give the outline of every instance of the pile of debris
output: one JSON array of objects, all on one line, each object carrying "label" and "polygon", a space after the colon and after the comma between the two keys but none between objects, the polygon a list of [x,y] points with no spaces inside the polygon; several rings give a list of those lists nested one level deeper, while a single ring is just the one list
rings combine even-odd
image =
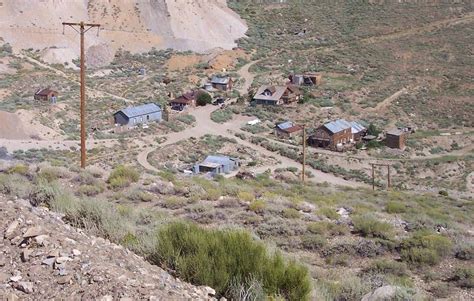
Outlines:
[{"label": "pile of debris", "polygon": [[47,209],[31,207],[27,201],[19,200],[9,201],[0,196],[0,263],[0,300],[9,300],[27,299],[34,300],[57,299],[112,300],[214,300],[215,291],[208,287],[197,287],[175,278],[160,268],[147,262],[142,258],[121,246],[111,243],[105,239],[87,235],[79,229],[71,227],[63,222],[58,214],[51,213]]}]

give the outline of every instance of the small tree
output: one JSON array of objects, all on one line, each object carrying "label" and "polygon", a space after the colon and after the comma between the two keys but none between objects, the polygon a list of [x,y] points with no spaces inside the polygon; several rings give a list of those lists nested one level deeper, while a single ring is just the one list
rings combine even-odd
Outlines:
[{"label": "small tree", "polygon": [[204,92],[200,94],[199,94],[197,98],[197,105],[200,106],[204,106],[208,104],[212,103],[212,98],[208,93]]},{"label": "small tree", "polygon": [[378,136],[380,132],[373,123],[370,123],[369,128],[368,126],[368,130],[367,132],[369,135]]}]

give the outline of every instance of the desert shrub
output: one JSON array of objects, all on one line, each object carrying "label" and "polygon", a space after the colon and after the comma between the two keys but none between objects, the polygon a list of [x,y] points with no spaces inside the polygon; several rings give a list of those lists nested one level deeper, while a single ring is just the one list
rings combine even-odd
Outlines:
[{"label": "desert shrub", "polygon": [[319,209],[318,213],[330,219],[331,219],[335,220],[339,218],[339,214],[337,213],[335,209],[327,207],[323,207]]},{"label": "desert shrub", "polygon": [[332,236],[343,235],[347,234],[349,231],[347,225],[343,224],[338,224],[330,222],[325,221],[321,221],[319,222],[315,222],[311,223],[307,226],[307,230],[311,233],[315,234],[319,234],[323,235],[328,234]]},{"label": "desert shrub", "polygon": [[389,223],[379,221],[374,217],[370,215],[366,214],[367,215],[357,216],[353,217],[354,230],[358,232],[363,236],[368,237],[376,237],[385,239],[389,239],[391,235],[392,231],[392,227]]},{"label": "desert shrub", "polygon": [[119,165],[112,171],[108,179],[108,181],[112,188],[121,188],[129,186],[131,183],[136,182],[139,180],[139,174],[135,169],[123,165]]},{"label": "desert shrub", "polygon": [[176,119],[188,125],[189,125],[193,124],[196,120],[196,118],[192,115],[187,114],[185,115],[179,115]]},{"label": "desert shrub", "polygon": [[293,219],[299,218],[301,215],[299,211],[293,208],[285,208],[282,213],[282,216],[286,218]]},{"label": "desert shrub", "polygon": [[371,272],[385,274],[389,274],[399,276],[405,276],[407,273],[407,267],[405,263],[401,263],[396,261],[391,261],[387,260],[382,259],[372,262],[371,264],[367,269],[368,272]]},{"label": "desert shrub", "polygon": [[233,115],[234,114],[232,110],[228,108],[224,109],[215,110],[215,111],[211,113],[211,120],[217,123],[223,123],[232,119]]},{"label": "desert shrub", "polygon": [[466,288],[470,289],[474,288],[474,268],[472,267],[464,267],[460,268],[457,268],[454,273],[453,278],[452,276],[451,280],[456,282],[456,285],[462,288]]},{"label": "desert shrub", "polygon": [[187,206],[190,202],[190,200],[185,198],[175,196],[171,196],[163,200],[162,206],[169,209],[178,209]]},{"label": "desert shrub", "polygon": [[310,250],[317,250],[323,247],[327,244],[327,240],[324,236],[317,234],[307,234],[302,237],[302,244],[303,248]]},{"label": "desert shrub", "polygon": [[349,276],[342,277],[336,281],[326,280],[319,280],[317,283],[317,296],[316,300],[335,300],[339,301],[346,300],[361,300],[364,294],[371,290],[369,286],[365,281],[355,276],[351,275]]},{"label": "desert shrub", "polygon": [[104,187],[100,185],[82,185],[78,188],[77,193],[78,195],[93,196],[95,196],[99,194],[104,191]]},{"label": "desert shrub", "polygon": [[347,254],[335,254],[325,258],[325,263],[329,265],[336,266],[349,266],[350,258],[351,257]]},{"label": "desert shrub", "polygon": [[212,99],[211,95],[206,92],[203,92],[199,94],[197,98],[196,103],[199,106],[204,106],[208,104],[212,103]]},{"label": "desert shrub", "polygon": [[6,173],[10,174],[14,174],[27,175],[29,171],[29,167],[25,165],[21,164],[17,164],[13,166],[12,166],[7,169]]},{"label": "desert shrub", "polygon": [[451,252],[452,247],[452,243],[447,237],[424,230],[415,233],[409,238],[401,242],[401,258],[405,261],[421,265],[433,265],[439,263],[440,260]]},{"label": "desert shrub", "polygon": [[471,243],[461,243],[463,244],[457,246],[455,252],[455,256],[457,259],[464,260],[470,260],[474,259],[474,245]]},{"label": "desert shrub", "polygon": [[64,220],[76,227],[82,228],[96,235],[103,237],[112,241],[118,242],[123,238],[124,234],[129,232],[126,228],[127,226],[124,222],[124,220],[119,218],[119,215],[114,206],[106,202],[94,199],[95,200],[87,199],[76,200],[73,210],[72,208],[66,210]]},{"label": "desert shrub", "polygon": [[28,196],[31,192],[33,188],[31,184],[27,178],[17,173],[12,174],[0,174],[0,192],[9,195],[15,196],[20,198],[24,198]]},{"label": "desert shrub", "polygon": [[213,187],[211,188],[207,188],[206,191],[206,199],[211,201],[215,201],[219,200],[219,199],[222,195],[222,194],[221,190],[218,189]]},{"label": "desert shrub", "polygon": [[249,206],[249,210],[258,213],[263,213],[266,207],[266,202],[263,200],[254,200]]},{"label": "desert shrub", "polygon": [[311,290],[309,274],[306,268],[292,261],[287,263],[279,253],[270,254],[263,243],[254,240],[248,232],[240,230],[215,230],[201,228],[195,225],[180,222],[176,222],[163,227],[158,233],[157,245],[154,252],[150,256],[150,261],[177,272],[177,276],[196,285],[207,285],[213,287],[220,296],[225,295],[235,283],[244,283],[253,279],[262,284],[265,294],[272,296],[280,295],[289,300],[307,300]]},{"label": "desert shrub", "polygon": [[66,178],[69,176],[67,172],[64,169],[55,167],[43,167],[45,168],[41,168],[39,173],[38,174],[38,178],[43,179],[49,182],[51,182],[61,178]]},{"label": "desert shrub", "polygon": [[395,201],[389,201],[386,205],[385,210],[386,212],[391,214],[402,213],[406,212],[407,209],[405,204]]},{"label": "desert shrub", "polygon": [[246,191],[240,191],[237,196],[239,200],[247,202],[253,202],[255,199],[255,197],[253,193]]},{"label": "desert shrub", "polygon": [[134,189],[128,194],[127,198],[133,201],[151,202],[153,199],[153,195],[149,193],[138,189]]}]

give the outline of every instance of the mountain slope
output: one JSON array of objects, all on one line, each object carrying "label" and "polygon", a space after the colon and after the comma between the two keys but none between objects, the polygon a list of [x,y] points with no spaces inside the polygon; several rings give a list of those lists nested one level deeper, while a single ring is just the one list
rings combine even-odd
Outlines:
[{"label": "mountain slope", "polygon": [[244,21],[235,13],[227,7],[225,0],[174,1],[170,0],[143,0],[139,1],[119,0],[94,0],[84,1],[44,0],[33,2],[26,0],[5,0],[0,5],[0,36],[17,50],[30,48],[39,49],[54,47],[43,53],[43,57],[51,63],[63,63],[76,58],[79,52],[79,41],[77,33],[67,27],[63,33],[62,22],[74,22],[83,21],[99,23],[103,26],[98,36],[94,30],[89,32],[86,41],[86,47],[96,46],[93,54],[105,57],[105,61],[110,61],[115,50],[121,48],[135,52],[143,52],[152,48],[163,49],[169,48],[201,52],[217,47],[229,49],[235,46],[235,40],[243,36],[247,29]]}]

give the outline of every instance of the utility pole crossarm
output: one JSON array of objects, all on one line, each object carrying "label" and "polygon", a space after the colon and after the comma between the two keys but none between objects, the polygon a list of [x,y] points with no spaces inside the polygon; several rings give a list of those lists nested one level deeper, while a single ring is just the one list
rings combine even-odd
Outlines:
[{"label": "utility pole crossarm", "polygon": [[92,23],[76,22],[63,22],[62,25],[75,26],[82,26],[80,25],[91,27],[98,27],[102,26],[100,24]]}]

